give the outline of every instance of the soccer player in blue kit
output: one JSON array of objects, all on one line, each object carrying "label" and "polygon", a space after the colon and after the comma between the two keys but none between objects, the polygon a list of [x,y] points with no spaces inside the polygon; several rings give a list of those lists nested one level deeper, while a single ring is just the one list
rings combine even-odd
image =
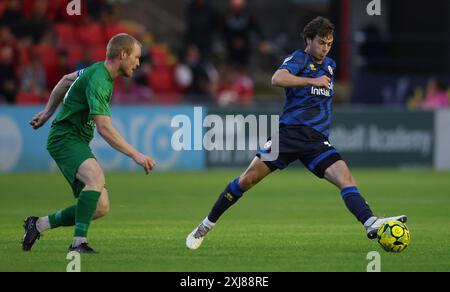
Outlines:
[{"label": "soccer player in blue kit", "polygon": [[281,116],[278,135],[279,143],[279,154],[276,160],[271,161],[261,158],[271,150],[269,149],[259,151],[254,159],[244,173],[230,183],[220,195],[207,217],[187,236],[186,244],[189,249],[195,249],[199,248],[205,236],[214,226],[221,215],[241,198],[243,194],[272,172],[278,169],[284,169],[292,162],[299,160],[313,173],[320,178],[324,178],[339,188],[343,199],[348,209],[365,228],[368,238],[372,239],[376,238],[378,229],[384,223],[391,220],[406,222],[407,217],[403,215],[385,218],[375,216],[365,200],[360,194],[355,181],[350,172],[345,162],[328,140],[332,113],[331,109],[333,92],[334,73],[336,69],[336,62],[327,56],[333,43],[334,26],[328,19],[321,17],[316,17],[304,27],[303,36],[306,46],[305,51],[297,50],[287,57],[272,77],[272,85],[285,88],[286,102]]}]

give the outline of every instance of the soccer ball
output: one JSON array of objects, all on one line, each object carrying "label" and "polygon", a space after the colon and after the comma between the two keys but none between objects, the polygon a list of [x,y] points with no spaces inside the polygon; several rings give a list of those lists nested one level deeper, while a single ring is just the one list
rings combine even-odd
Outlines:
[{"label": "soccer ball", "polygon": [[391,220],[391,221],[384,223],[379,229],[377,233],[378,242],[386,252],[400,252],[404,250],[408,246],[410,242],[410,234],[409,230],[405,224],[399,221],[395,220]]}]

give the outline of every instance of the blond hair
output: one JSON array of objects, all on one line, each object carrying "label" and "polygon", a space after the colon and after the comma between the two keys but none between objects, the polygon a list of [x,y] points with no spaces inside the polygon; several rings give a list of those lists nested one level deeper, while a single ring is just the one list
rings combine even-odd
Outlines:
[{"label": "blond hair", "polygon": [[142,46],[140,42],[133,37],[125,33],[121,33],[112,37],[108,43],[106,56],[108,60],[110,60],[115,59],[119,57],[122,51],[125,51],[129,56],[132,52],[135,44],[139,44],[137,45]]}]

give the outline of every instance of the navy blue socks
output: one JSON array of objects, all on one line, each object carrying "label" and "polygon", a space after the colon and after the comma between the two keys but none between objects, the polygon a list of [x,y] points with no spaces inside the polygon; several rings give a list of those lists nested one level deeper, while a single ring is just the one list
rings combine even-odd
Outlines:
[{"label": "navy blue socks", "polygon": [[211,222],[215,223],[223,213],[240,199],[245,191],[240,188],[239,183],[239,176],[229,184],[226,188],[220,195],[208,216],[208,218]]},{"label": "navy blue socks", "polygon": [[349,211],[363,224],[371,217],[374,216],[370,208],[363,197],[361,195],[356,187],[346,187],[341,190],[341,194],[344,201]]}]

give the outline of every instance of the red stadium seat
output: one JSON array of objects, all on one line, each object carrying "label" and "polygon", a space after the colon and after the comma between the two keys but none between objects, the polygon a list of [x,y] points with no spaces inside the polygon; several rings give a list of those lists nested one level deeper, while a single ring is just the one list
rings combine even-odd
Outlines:
[{"label": "red stadium seat", "polygon": [[44,64],[55,64],[56,62],[57,48],[48,45],[44,43],[40,43],[32,47],[32,53],[35,53],[41,56],[42,60]]},{"label": "red stadium seat", "polygon": [[175,84],[172,67],[167,66],[155,66],[149,74],[148,79],[149,84],[152,90],[157,94],[170,93],[175,86]]},{"label": "red stadium seat", "polygon": [[32,48],[32,52],[39,55],[41,59],[46,72],[47,73],[56,68],[57,64],[57,59],[56,57],[58,52],[56,48],[51,46],[49,46],[43,43],[36,45]]},{"label": "red stadium seat", "polygon": [[98,62],[98,61],[102,61],[106,59],[106,46],[104,45],[100,45],[102,46],[97,46],[92,49],[92,55],[93,61]]},{"label": "red stadium seat", "polygon": [[153,45],[150,50],[150,53],[152,57],[153,64],[156,66],[164,66],[168,65],[168,52],[166,47],[161,45]]},{"label": "red stadium seat", "polygon": [[106,43],[104,38],[103,27],[99,24],[95,23],[91,23],[86,25],[82,25],[78,27],[77,32],[78,38],[82,44],[89,46],[93,46],[102,45],[106,46]]},{"label": "red stadium seat", "polygon": [[0,16],[3,15],[6,5],[6,2],[2,1],[0,1]]},{"label": "red stadium seat", "polygon": [[49,4],[48,15],[49,19],[54,20],[59,14],[59,12],[66,8],[66,4],[67,5],[64,1],[58,0],[50,0]]},{"label": "red stadium seat", "polygon": [[[46,17],[48,20],[52,20],[55,18],[57,13],[61,6],[63,4],[65,8],[64,1],[58,0],[47,0],[47,4]],[[23,14],[26,17],[30,17],[33,12],[35,3],[36,3],[36,0],[24,0],[22,8]]]},{"label": "red stadium seat", "polygon": [[36,95],[32,93],[23,92],[19,92],[16,96],[16,104],[25,105],[41,104],[41,103],[45,102],[44,98],[38,95]]},{"label": "red stadium seat", "polygon": [[79,42],[77,37],[76,30],[73,24],[66,22],[62,22],[64,23],[59,23],[55,24],[54,29],[58,36],[61,42],[66,46],[70,46],[78,43]]},{"label": "red stadium seat", "polygon": [[33,7],[35,0],[24,0],[23,3],[22,8],[22,12],[25,17],[29,17],[30,16],[33,9]]},{"label": "red stadium seat", "polygon": [[[74,46],[70,46],[67,48],[68,52],[68,62],[70,66],[74,67],[82,57],[82,52],[83,48],[81,46],[75,45]],[[90,48],[86,48],[84,49],[88,49]]]},{"label": "red stadium seat", "polygon": [[18,49],[19,55],[19,63],[21,66],[25,66],[29,64],[30,64],[31,59],[30,52],[30,48],[27,46],[20,46],[16,49]]},{"label": "red stadium seat", "polygon": [[105,40],[108,41],[115,35],[121,33],[129,33],[127,27],[119,23],[107,23],[105,27]]},{"label": "red stadium seat", "polygon": [[174,68],[171,66],[155,66],[151,71],[148,76],[148,82],[151,90],[154,92],[158,99],[158,103],[165,104],[175,104],[179,102],[181,97],[181,94],[177,88],[174,76]]}]

